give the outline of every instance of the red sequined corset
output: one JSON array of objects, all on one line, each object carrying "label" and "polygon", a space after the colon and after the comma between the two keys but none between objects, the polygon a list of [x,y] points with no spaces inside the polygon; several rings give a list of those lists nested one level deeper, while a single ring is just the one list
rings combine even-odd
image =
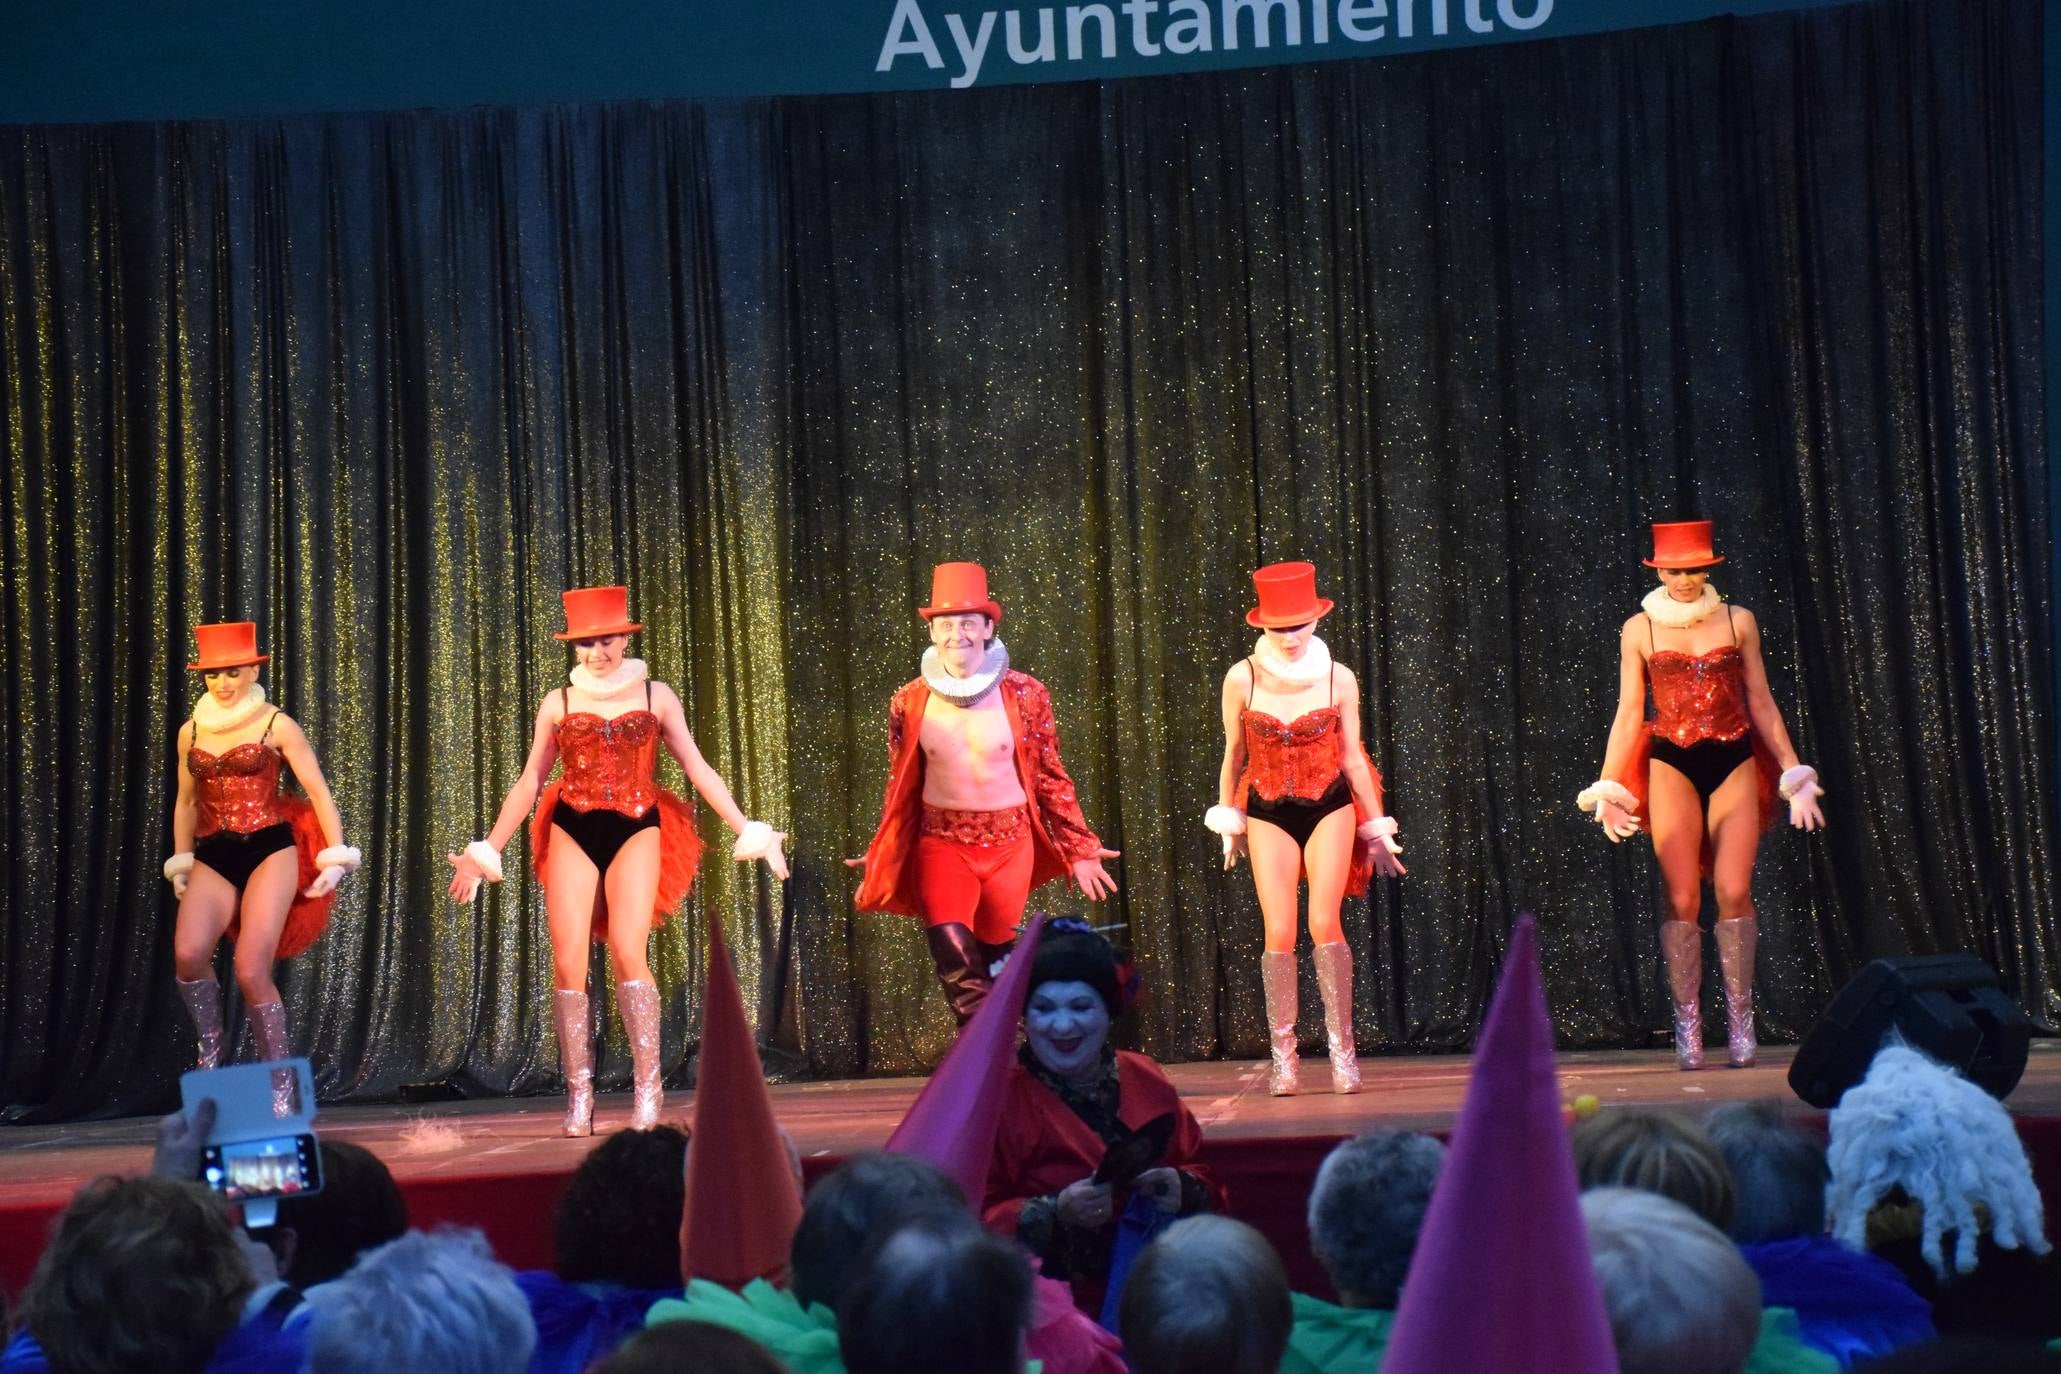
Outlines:
[{"label": "red sequined corset", "polygon": [[1693,656],[1673,650],[1650,653],[1648,670],[1656,716],[1647,723],[1651,734],[1685,748],[1704,741],[1732,741],[1744,737],[1752,728],[1745,702],[1742,653],[1734,644]]},{"label": "red sequined corset", "polygon": [[1248,708],[1242,718],[1247,759],[1245,780],[1265,801],[1274,802],[1289,797],[1318,801],[1341,775],[1341,717],[1335,706],[1312,710],[1286,723],[1267,713]]},{"label": "red sequined corset", "polygon": [[280,785],[282,762],[280,754],[261,742],[251,741],[216,755],[195,745],[188,749],[187,766],[196,786],[196,839],[225,830],[245,835],[287,821]]},{"label": "red sequined corset", "polygon": [[656,716],[647,710],[633,710],[609,719],[587,712],[568,713],[558,724],[558,740],[565,767],[558,798],[578,811],[610,810],[632,816],[642,816],[658,802],[655,770],[661,730]]}]

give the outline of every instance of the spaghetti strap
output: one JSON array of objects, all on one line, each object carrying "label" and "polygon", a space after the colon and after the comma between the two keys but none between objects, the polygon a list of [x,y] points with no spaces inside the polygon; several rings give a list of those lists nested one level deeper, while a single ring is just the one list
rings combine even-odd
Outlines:
[{"label": "spaghetti strap", "polygon": [[644,685],[646,700],[646,712],[651,711],[651,684],[649,678],[645,678]]},{"label": "spaghetti strap", "polygon": [[1730,632],[1733,645],[1736,647],[1738,643],[1736,632],[1736,628],[1733,622],[1731,605],[1728,602],[1725,607],[1727,615],[1728,631]]},{"label": "spaghetti strap", "polygon": [[561,728],[564,718],[570,713],[569,706],[569,687],[563,684],[560,688],[561,696],[561,716],[560,721],[554,724],[554,732]]},{"label": "spaghetti strap", "polygon": [[1247,661],[1248,669],[1248,693],[1246,705],[1249,710],[1251,706],[1256,686],[1257,669],[1253,659],[1249,657]]},{"label": "spaghetti strap", "polygon": [[1649,633],[1649,654],[1657,651],[1657,638],[1654,626],[1654,622],[1650,614],[1641,612],[1648,621]]},{"label": "spaghetti strap", "polygon": [[264,731],[260,738],[259,743],[264,744],[268,743],[270,734],[274,724],[281,712],[275,709],[268,721]]}]

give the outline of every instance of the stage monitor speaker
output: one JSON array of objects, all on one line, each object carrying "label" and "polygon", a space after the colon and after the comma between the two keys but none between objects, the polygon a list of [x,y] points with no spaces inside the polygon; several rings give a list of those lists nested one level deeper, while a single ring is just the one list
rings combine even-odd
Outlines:
[{"label": "stage monitor speaker", "polygon": [[1827,1110],[1836,1105],[1847,1088],[1863,1079],[1876,1053],[1892,1030],[1909,1046],[1957,1070],[2000,1100],[2016,1086],[2026,1067],[2031,1027],[2026,1013],[2003,993],[1995,970],[1971,954],[1948,954],[1876,960],[1863,967],[1837,995],[1808,1033],[1791,1063],[1787,1080],[1803,1101]]}]

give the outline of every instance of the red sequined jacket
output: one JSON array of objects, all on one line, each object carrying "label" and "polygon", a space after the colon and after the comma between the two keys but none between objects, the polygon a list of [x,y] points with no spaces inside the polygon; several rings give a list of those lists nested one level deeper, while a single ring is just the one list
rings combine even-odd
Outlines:
[{"label": "red sequined jacket", "polygon": [[[1058,735],[1047,688],[1030,675],[1009,668],[998,686],[1015,741],[1018,776],[1028,800],[1034,851],[1032,888],[1069,872],[1072,862],[1098,856],[1102,843],[1085,821],[1071,780],[1060,759]],[[933,693],[920,677],[897,691],[890,705],[888,732],[890,767],[881,821],[868,848],[864,877],[855,900],[857,909],[920,916],[913,861],[920,820],[925,765],[920,743],[922,715]]]}]

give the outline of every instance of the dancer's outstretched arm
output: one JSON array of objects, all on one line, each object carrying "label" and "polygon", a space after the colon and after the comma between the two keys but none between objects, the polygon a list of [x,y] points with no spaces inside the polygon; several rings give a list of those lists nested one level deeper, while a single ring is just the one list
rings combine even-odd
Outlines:
[{"label": "dancer's outstretched arm", "polygon": [[651,686],[651,698],[668,749],[673,755],[695,790],[739,837],[732,856],[741,860],[764,858],[775,875],[785,880],[790,871],[780,847],[787,835],[773,830],[764,822],[750,820],[735,801],[724,779],[705,761],[688,728],[682,703],[669,685],[655,682]]},{"label": "dancer's outstretched arm", "polygon": [[1748,611],[1735,607],[1733,614],[1742,655],[1743,678],[1748,711],[1754,729],[1776,759],[1782,771],[1780,793],[1790,806],[1792,826],[1806,830],[1822,829],[1826,822],[1816,799],[1824,794],[1815,769],[1801,762],[1767,683],[1757,619]]},{"label": "dancer's outstretched arm", "polygon": [[1644,723],[1646,684],[1645,663],[1636,634],[1644,617],[1636,614],[1626,620],[1620,634],[1620,684],[1618,704],[1609,733],[1603,765],[1597,782],[1582,791],[1576,804],[1593,814],[1614,844],[1638,832],[1641,827],[1636,814],[1637,800],[1618,779],[1629,763]]},{"label": "dancer's outstretched arm", "polygon": [[560,718],[560,706],[555,693],[547,695],[540,704],[534,728],[532,748],[524,770],[506,796],[488,838],[470,843],[463,852],[446,855],[455,870],[448,894],[462,904],[472,900],[482,880],[498,882],[503,878],[499,855],[533,808],[558,754],[556,727]]}]

